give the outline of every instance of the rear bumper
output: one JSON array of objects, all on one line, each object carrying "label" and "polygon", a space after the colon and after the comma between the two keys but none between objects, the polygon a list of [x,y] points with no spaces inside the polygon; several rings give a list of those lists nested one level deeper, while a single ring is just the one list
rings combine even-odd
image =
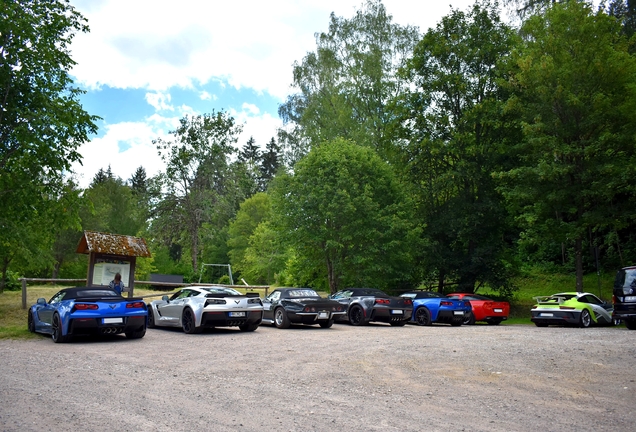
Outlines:
[{"label": "rear bumper", "polygon": [[406,321],[411,320],[413,308],[399,308],[395,309],[387,308],[374,308],[371,312],[369,319],[371,321],[385,322],[386,323],[402,321]]},{"label": "rear bumper", "polygon": [[211,328],[212,327],[217,327],[240,326],[248,324],[260,324],[263,316],[263,311],[237,311],[240,312],[245,312],[245,317],[236,317],[230,316],[230,311],[216,311],[214,312],[204,312],[202,316],[201,327]]},{"label": "rear bumper", "polygon": [[449,323],[453,322],[454,320],[461,319],[463,320],[466,316],[466,311],[462,310],[439,309],[436,322]]},{"label": "rear bumper", "polygon": [[551,310],[541,310],[531,311],[531,321],[536,323],[552,325],[577,324],[579,323],[582,310],[571,310],[565,311],[553,309]]},{"label": "rear bumper", "polygon": [[146,328],[147,314],[134,316],[124,317],[121,318],[122,322],[103,322],[112,317],[88,318],[76,318],[69,321],[68,330],[67,335],[96,334],[117,334],[135,331],[139,331]]}]

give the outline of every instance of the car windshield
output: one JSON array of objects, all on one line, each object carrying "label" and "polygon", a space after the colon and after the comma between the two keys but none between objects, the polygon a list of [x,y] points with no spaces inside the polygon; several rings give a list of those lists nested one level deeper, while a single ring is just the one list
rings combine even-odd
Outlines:
[{"label": "car windshield", "polygon": [[420,291],[422,292],[405,293],[400,296],[405,297],[409,297],[413,299],[432,298],[437,298],[444,297],[444,296],[438,293],[426,291]]},{"label": "car windshield", "polygon": [[298,289],[296,290],[291,290],[287,291],[287,297],[290,298],[298,298],[315,297],[319,297],[319,295],[314,290],[310,289]]},{"label": "car windshield", "polygon": [[202,289],[206,291],[213,294],[238,295],[242,295],[240,292],[231,288],[215,287],[207,287]]}]

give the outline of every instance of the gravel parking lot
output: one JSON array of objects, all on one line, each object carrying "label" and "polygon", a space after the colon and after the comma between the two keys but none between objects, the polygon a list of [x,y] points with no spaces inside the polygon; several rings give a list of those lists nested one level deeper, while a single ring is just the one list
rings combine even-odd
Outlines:
[{"label": "gravel parking lot", "polygon": [[173,329],[150,329],[142,340],[128,340],[123,336],[106,339],[82,339],[66,344],[55,344],[47,337],[26,341],[0,341],[0,431],[78,430],[87,431],[172,431],[176,430],[253,431],[324,431],[328,430],[371,431],[491,431],[634,430],[636,334],[623,328],[536,328],[532,326],[472,326],[392,327],[381,323],[362,327],[335,325],[330,329],[298,326],[285,331],[264,325],[251,334],[228,328],[191,336]]}]

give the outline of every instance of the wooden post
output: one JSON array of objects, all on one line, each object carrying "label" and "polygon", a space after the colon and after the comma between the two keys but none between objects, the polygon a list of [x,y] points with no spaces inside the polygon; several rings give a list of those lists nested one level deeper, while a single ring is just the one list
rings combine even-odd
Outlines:
[{"label": "wooden post", "polygon": [[27,305],[26,306],[27,300],[27,283],[26,279],[22,278],[22,309],[26,309]]}]

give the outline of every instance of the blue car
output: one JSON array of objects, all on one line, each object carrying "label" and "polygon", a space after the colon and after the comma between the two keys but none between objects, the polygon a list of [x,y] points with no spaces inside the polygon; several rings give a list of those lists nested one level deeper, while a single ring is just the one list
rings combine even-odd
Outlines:
[{"label": "blue car", "polygon": [[86,334],[125,334],[127,338],[134,339],[142,338],[145,334],[147,323],[147,306],[141,298],[124,298],[113,289],[89,287],[76,287],[63,289],[54,295],[48,302],[43,298],[39,298],[36,303],[28,311],[28,331],[52,335],[53,342],[58,343],[69,341],[73,335]]},{"label": "blue car", "polygon": [[437,292],[425,291],[413,291],[402,294],[401,296],[411,298],[413,302],[413,309],[411,321],[419,325],[426,326],[436,323],[447,323],[453,326],[461,326],[468,313],[472,310],[470,302],[461,300],[451,299]]}]

